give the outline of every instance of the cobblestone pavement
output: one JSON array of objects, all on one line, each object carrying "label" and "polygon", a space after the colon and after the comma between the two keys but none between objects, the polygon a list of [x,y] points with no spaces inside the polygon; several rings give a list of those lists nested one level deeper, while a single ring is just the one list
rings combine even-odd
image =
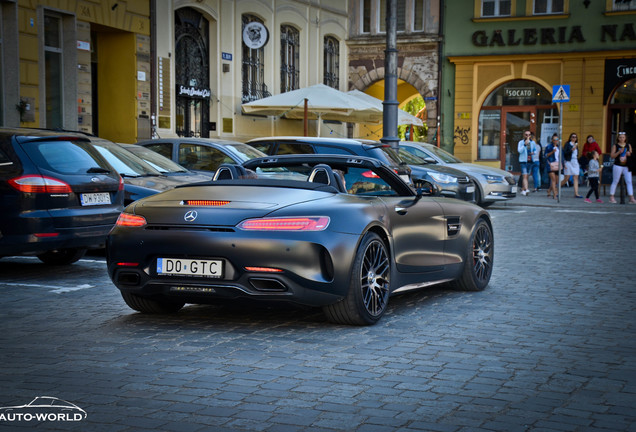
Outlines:
[{"label": "cobblestone pavement", "polygon": [[0,429],[108,431],[369,431],[636,431],[636,286],[634,279],[636,236],[636,205],[586,204],[566,196],[558,205],[540,192],[491,208],[496,238],[496,267],[489,287],[481,293],[464,293],[435,288],[393,297],[387,314],[377,326],[360,328],[327,324],[320,311],[296,307],[229,303],[211,306],[190,306],[173,316],[145,316],[129,310],[106,275],[103,257],[91,256],[69,267],[49,267],[32,258],[5,258],[0,261],[0,365],[0,406],[24,405],[37,396],[51,396],[70,401],[86,411],[87,419],[77,422],[0,422]]}]

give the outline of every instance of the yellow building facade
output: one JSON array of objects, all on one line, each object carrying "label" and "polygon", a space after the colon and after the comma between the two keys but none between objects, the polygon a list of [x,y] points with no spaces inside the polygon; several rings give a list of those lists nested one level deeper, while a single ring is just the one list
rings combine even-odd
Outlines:
[{"label": "yellow building facade", "polygon": [[35,0],[2,1],[0,21],[2,22],[2,45],[10,52],[2,57],[2,87],[3,104],[1,125],[85,131],[114,141],[133,142],[138,138],[150,137],[150,2],[142,0],[111,1],[93,0]]}]

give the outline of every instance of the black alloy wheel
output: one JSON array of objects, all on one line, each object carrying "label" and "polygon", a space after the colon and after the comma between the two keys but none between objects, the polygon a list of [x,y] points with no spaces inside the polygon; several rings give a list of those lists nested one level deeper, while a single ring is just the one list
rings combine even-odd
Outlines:
[{"label": "black alloy wheel", "polygon": [[479,219],[473,229],[468,247],[466,259],[463,270],[459,278],[450,284],[453,288],[464,291],[482,291],[488,284],[491,276],[494,263],[494,239],[491,227],[484,219]]},{"label": "black alloy wheel", "polygon": [[376,234],[368,231],[363,238],[359,246],[352,266],[351,281],[347,296],[339,302],[331,305],[325,306],[323,310],[330,321],[340,324],[359,325],[371,325],[376,323],[386,311],[390,293],[390,282],[391,262],[387,247],[383,240]]}]

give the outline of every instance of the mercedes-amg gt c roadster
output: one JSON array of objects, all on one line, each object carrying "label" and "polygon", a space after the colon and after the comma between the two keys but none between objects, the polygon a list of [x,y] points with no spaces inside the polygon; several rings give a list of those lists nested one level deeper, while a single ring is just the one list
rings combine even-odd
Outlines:
[{"label": "mercedes-amg gt c roadster", "polygon": [[455,289],[473,291],[485,289],[493,270],[494,238],[489,213],[477,206],[463,201],[440,197],[431,183],[421,182],[412,187],[384,163],[369,158],[334,155],[285,155],[253,159],[241,165],[221,165],[212,181],[180,187],[133,202],[121,214],[107,241],[107,259],[109,275],[131,309],[147,313],[175,313],[187,303],[213,303],[216,299],[245,297],[268,300],[285,300],[322,308],[330,321],[341,324],[368,325],[376,323],[386,310],[390,295],[447,281]]}]

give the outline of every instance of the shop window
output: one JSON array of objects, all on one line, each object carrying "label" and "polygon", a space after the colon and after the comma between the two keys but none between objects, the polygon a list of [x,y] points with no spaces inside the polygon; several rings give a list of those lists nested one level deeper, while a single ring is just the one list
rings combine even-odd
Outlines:
[{"label": "shop window", "polygon": [[44,18],[44,43],[45,65],[46,126],[49,128],[63,128],[63,62],[62,37],[62,20],[60,16],[47,13]]},{"label": "shop window", "polygon": [[482,0],[482,4],[481,17],[496,17],[511,16],[511,0]]},{"label": "shop window", "polygon": [[612,3],[612,10],[615,11],[636,11],[636,0],[613,0]]},{"label": "shop window", "polygon": [[299,60],[300,34],[298,30],[292,26],[282,25],[281,28],[281,94],[299,88]]},{"label": "shop window", "polygon": [[534,0],[534,7],[533,12],[535,15],[546,14],[557,14],[564,13],[564,0]]},{"label": "shop window", "polygon": [[[264,82],[264,48],[250,48],[244,42],[242,45],[242,102],[245,103],[264,98],[271,95],[268,90]],[[241,35],[246,25],[252,22],[264,23],[261,19],[253,15],[244,14],[242,17],[242,28]]]},{"label": "shop window", "polygon": [[481,110],[479,117],[479,134],[478,159],[483,160],[496,160],[500,159],[500,141],[501,119],[501,110]]},{"label": "shop window", "polygon": [[339,89],[339,41],[335,38],[331,36],[326,36],[324,39],[324,84],[335,89]]}]

